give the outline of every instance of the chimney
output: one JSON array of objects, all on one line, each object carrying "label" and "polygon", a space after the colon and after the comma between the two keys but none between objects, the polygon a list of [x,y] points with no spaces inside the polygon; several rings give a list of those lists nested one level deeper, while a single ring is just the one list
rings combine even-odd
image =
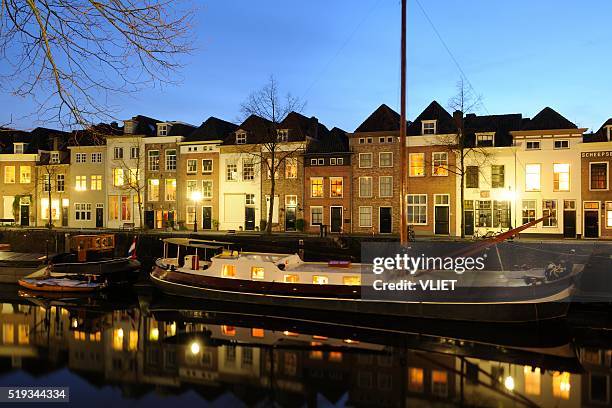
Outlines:
[{"label": "chimney", "polygon": [[453,117],[455,124],[457,128],[461,128],[462,126],[463,112],[459,110],[455,110],[453,113]]}]

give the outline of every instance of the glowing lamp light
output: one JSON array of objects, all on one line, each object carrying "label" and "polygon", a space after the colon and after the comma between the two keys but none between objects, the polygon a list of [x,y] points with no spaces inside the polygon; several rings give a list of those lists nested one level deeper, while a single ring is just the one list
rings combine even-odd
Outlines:
[{"label": "glowing lamp light", "polygon": [[64,208],[69,206],[69,199],[64,198],[63,200],[62,198],[62,205]]},{"label": "glowing lamp light", "polygon": [[500,197],[502,200],[511,201],[515,200],[516,198],[516,194],[514,191],[510,190],[504,190],[500,192]]},{"label": "glowing lamp light", "polygon": [[504,385],[507,390],[512,391],[514,390],[515,386],[515,382],[512,376],[507,376],[504,381]]},{"label": "glowing lamp light", "polygon": [[202,196],[202,194],[198,191],[193,191],[191,194],[191,199],[195,202],[197,202],[201,200]]},{"label": "glowing lamp light", "polygon": [[200,346],[198,342],[197,341],[193,341],[190,346],[190,350],[193,355],[197,355],[200,351]]},{"label": "glowing lamp light", "polygon": [[122,338],[124,337],[124,333],[122,328],[119,328],[117,331],[117,336],[118,338]]},{"label": "glowing lamp light", "polygon": [[153,328],[150,330],[150,334],[149,336],[150,340],[155,341],[157,341],[159,338],[159,329],[157,328]]}]

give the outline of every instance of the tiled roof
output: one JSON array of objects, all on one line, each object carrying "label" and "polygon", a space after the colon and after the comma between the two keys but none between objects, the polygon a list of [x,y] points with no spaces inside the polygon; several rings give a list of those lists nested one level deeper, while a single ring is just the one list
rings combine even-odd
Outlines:
[{"label": "tiled roof", "polygon": [[350,152],[349,147],[348,138],[345,131],[336,127],[335,127],[325,135],[317,140],[310,143],[307,149],[307,154],[326,153],[333,153]]},{"label": "tiled roof", "polygon": [[612,118],[610,118],[601,126],[597,132],[586,134],[583,135],[583,140],[585,143],[592,142],[604,142],[608,141],[607,126],[612,126]]},{"label": "tiled roof", "polygon": [[468,141],[468,145],[474,145],[476,133],[495,132],[495,137],[494,146],[512,146],[512,137],[510,133],[512,131],[520,130],[522,122],[522,114],[488,115],[479,116],[472,114],[467,114],[464,120],[464,129],[466,137]]},{"label": "tiled roof", "polygon": [[246,131],[247,135],[246,144],[253,144],[262,143],[267,140],[274,127],[272,122],[268,120],[252,114],[239,125],[235,132],[232,133],[225,139],[224,144],[232,145],[236,144],[235,135],[237,131]]},{"label": "tiled roof", "polygon": [[319,132],[327,133],[328,131],[324,125],[320,124],[317,118],[313,116],[309,118],[297,112],[291,111],[278,126],[279,129],[289,129],[289,141],[303,141],[308,138],[317,139],[319,136]]},{"label": "tiled roof", "polygon": [[398,131],[400,127],[400,115],[386,104],[382,104],[362,123],[356,128],[355,133],[364,132],[391,131]]},{"label": "tiled roof", "polygon": [[235,124],[215,117],[210,117],[190,134],[186,137],[185,141],[199,141],[220,140],[224,140],[239,127]]},{"label": "tiled roof", "polygon": [[565,129],[577,129],[577,126],[550,107],[546,107],[531,119],[524,122],[521,130],[542,130]]},{"label": "tiled roof", "polygon": [[189,124],[177,122],[172,122],[171,125],[167,135],[170,136],[185,136],[189,135],[194,132],[197,128],[197,127]]},{"label": "tiled roof", "polygon": [[422,121],[432,120],[436,120],[436,134],[452,134],[458,132],[453,119],[450,113],[443,108],[435,99],[408,127],[407,132],[407,136],[419,136],[422,132]]}]

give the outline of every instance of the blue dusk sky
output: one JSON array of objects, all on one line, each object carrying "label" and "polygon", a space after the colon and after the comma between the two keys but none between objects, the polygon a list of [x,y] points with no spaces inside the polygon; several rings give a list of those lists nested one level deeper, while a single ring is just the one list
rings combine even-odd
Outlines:
[{"label": "blue dusk sky", "polygon": [[[316,116],[329,128],[337,126],[351,132],[382,102],[399,111],[400,2],[396,0],[226,1],[197,1],[196,51],[185,59],[179,84],[140,92],[113,102],[119,106],[118,120],[141,114],[164,120],[178,120],[198,125],[210,115],[237,122],[240,105],[251,91],[261,88],[273,73],[284,93],[288,91],[308,102],[303,114]],[[474,0],[460,2],[447,0],[420,0],[431,20],[478,94],[482,95],[484,105],[477,113],[485,114],[520,113],[531,118],[545,106],[550,106],[578,125],[596,130],[612,113],[612,56],[611,1],[527,0],[508,1]],[[461,74],[415,0],[408,0],[408,119],[413,119],[434,99],[446,107]],[[14,126],[31,128],[41,123],[22,116],[35,110],[31,101],[0,94],[0,123],[8,122],[12,113]]]}]

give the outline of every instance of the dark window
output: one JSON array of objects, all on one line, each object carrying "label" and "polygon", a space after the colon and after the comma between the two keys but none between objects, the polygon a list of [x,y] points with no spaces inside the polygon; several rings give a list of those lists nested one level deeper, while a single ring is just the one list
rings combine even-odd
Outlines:
[{"label": "dark window", "polygon": [[504,177],[505,171],[505,170],[503,165],[492,165],[491,168],[491,180],[492,188],[503,188],[505,183]]},{"label": "dark window", "polygon": [[603,190],[607,189],[607,163],[591,163],[590,167],[591,173],[591,178],[590,182],[591,190]]},{"label": "dark window", "polygon": [[492,227],[492,214],[491,201],[476,201],[476,227]]},{"label": "dark window", "polygon": [[478,188],[479,186],[479,177],[478,166],[467,166],[466,169],[466,188]]}]

